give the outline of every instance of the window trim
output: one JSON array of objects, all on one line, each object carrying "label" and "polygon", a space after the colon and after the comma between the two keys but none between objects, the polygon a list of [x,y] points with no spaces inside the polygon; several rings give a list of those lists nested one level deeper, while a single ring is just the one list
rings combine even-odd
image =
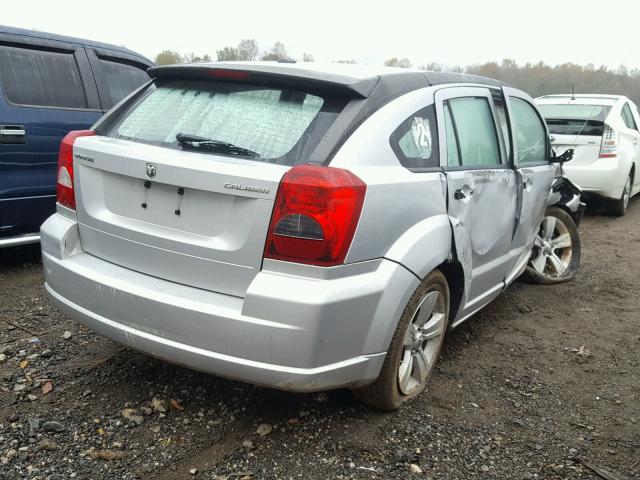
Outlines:
[{"label": "window trim", "polygon": [[[414,173],[426,173],[440,170],[440,162],[439,153],[440,155],[437,115],[434,103],[424,106],[404,119],[389,136],[389,143],[401,166]],[[407,161],[413,158],[406,156],[400,147],[399,142],[402,137],[406,134],[408,130],[403,130],[403,126],[414,117],[427,110],[432,110],[431,116],[433,121],[432,132],[432,155],[436,156],[435,161],[435,165],[418,167],[405,165],[402,161]]]},{"label": "window trim", "polygon": [[[544,118],[532,99],[517,90],[510,87],[502,87],[503,97],[504,95],[509,126],[513,156],[513,168],[518,169],[546,165],[550,164],[551,157],[550,150],[551,152],[550,136],[547,124]],[[545,132],[545,146],[546,158],[542,161],[520,164],[518,156],[517,137],[513,134],[514,126],[514,118],[512,113],[510,100],[512,97],[523,101],[531,106],[541,122]]]},{"label": "window trim", "polygon": [[[623,122],[628,129],[640,133],[640,130],[638,129],[638,125],[633,115],[633,113],[631,108],[629,104],[629,102],[625,102],[621,110],[621,115]],[[624,114],[625,111],[627,111],[633,123],[633,127],[627,125]]]},{"label": "window trim", "polygon": [[[458,86],[453,85],[440,88],[435,92],[435,99],[437,119],[438,125],[443,127],[439,129],[440,159],[440,163],[442,170],[446,171],[475,170],[499,170],[512,169],[506,158],[505,146],[499,131],[499,126],[496,112],[491,93],[491,87],[482,85],[474,86]],[[468,97],[478,97],[485,98],[489,105],[493,120],[493,126],[498,146],[500,156],[498,164],[492,165],[483,165],[473,166],[467,165],[451,166],[447,165],[447,158],[446,135],[444,117],[444,105],[446,101],[458,98],[466,98]],[[456,130],[456,140],[459,152],[459,161],[462,161],[460,152],[459,141]],[[452,113],[452,120],[456,129],[454,117]]]},{"label": "window trim", "polygon": [[70,107],[46,105],[16,103],[10,100],[4,87],[0,84],[0,89],[6,104],[14,108],[39,109],[84,112],[104,112],[99,107],[95,86],[86,57],[83,57],[84,48],[80,46],[69,45],[59,46],[42,46],[12,42],[0,41],[0,47],[7,47],[38,52],[54,53],[72,56],[83,88],[83,93],[88,107]]}]

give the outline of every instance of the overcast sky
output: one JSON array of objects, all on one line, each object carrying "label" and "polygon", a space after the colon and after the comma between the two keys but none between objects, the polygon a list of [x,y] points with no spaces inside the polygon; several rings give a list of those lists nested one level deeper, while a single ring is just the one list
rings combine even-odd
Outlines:
[{"label": "overcast sky", "polygon": [[435,1],[423,0],[363,1],[345,0],[295,1],[261,0],[201,1],[189,0],[171,1],[113,0],[96,4],[85,1],[22,0],[10,3],[17,8],[2,8],[1,24],[81,37],[125,46],[152,58],[160,51],[168,49],[180,52],[208,53],[215,59],[216,50],[228,45],[235,45],[243,38],[256,38],[262,50],[268,50],[275,41],[283,41],[292,57],[300,58],[303,52],[311,53],[319,61],[354,59],[362,63],[379,64],[389,57],[408,57],[416,67],[433,61],[451,65],[465,65],[513,57],[518,63],[544,61],[552,65],[569,61],[580,64],[606,65],[614,68],[624,63],[631,68],[640,68],[640,0],[612,0],[593,2],[570,0],[461,0]]}]

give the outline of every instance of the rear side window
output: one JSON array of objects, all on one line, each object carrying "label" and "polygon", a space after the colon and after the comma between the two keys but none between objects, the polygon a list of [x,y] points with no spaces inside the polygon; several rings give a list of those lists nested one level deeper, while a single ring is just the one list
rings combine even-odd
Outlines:
[{"label": "rear side window", "polygon": [[99,60],[107,85],[112,105],[116,104],[134,90],[150,79],[145,70],[129,65],[101,58]]},{"label": "rear side window", "polygon": [[433,104],[417,112],[404,121],[391,136],[390,141],[391,146],[402,165],[408,168],[426,168],[439,166],[438,150],[436,129],[435,110]]},{"label": "rear side window", "polygon": [[625,124],[628,128],[638,131],[638,128],[628,103],[625,103],[625,104],[622,110],[622,117]]},{"label": "rear side window", "polygon": [[[252,159],[292,165],[302,159],[303,153],[308,154],[310,148],[328,128],[344,104],[315,94],[278,88],[217,81],[170,81],[156,86],[151,86],[148,92],[113,124],[107,134],[114,137],[171,147],[179,148],[176,136],[180,134],[226,143],[257,153]],[[216,154],[232,154],[216,150]]]},{"label": "rear side window", "polygon": [[73,54],[0,46],[0,80],[7,99],[13,104],[29,106],[59,107],[80,109],[87,108],[87,101],[76,62]]},{"label": "rear side window", "polygon": [[519,164],[534,163],[545,162],[547,158],[546,154],[547,148],[547,138],[546,131],[541,120],[532,106],[524,100],[514,97],[510,97],[509,101],[513,118],[512,117],[515,133],[515,141],[517,149],[517,160]]},{"label": "rear side window", "polygon": [[486,97],[465,97],[452,99],[447,101],[452,117],[452,122],[457,138],[460,165],[470,167],[501,165],[501,157],[495,122],[489,102]]}]

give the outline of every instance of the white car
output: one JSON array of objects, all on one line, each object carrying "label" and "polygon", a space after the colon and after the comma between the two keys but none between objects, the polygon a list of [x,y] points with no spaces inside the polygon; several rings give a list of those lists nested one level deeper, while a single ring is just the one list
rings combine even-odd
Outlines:
[{"label": "white car", "polygon": [[640,112],[637,106],[625,96],[615,95],[581,94],[579,95],[550,95],[537,98],[536,102],[548,125],[552,147],[556,153],[560,154],[568,149],[574,149],[574,157],[564,168],[563,174],[580,187],[586,195],[592,194],[609,200],[611,213],[620,216],[625,215],[630,198],[640,191],[640,175],[637,175],[640,158]]}]

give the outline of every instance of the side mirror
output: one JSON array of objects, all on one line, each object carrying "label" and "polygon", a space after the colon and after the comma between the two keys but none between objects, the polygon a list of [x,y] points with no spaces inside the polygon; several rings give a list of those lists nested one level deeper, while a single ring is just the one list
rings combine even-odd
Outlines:
[{"label": "side mirror", "polygon": [[572,160],[574,153],[574,149],[568,149],[560,155],[556,155],[555,151],[552,150],[552,157],[550,158],[550,162],[553,163],[561,163],[559,164],[565,163],[571,160]]}]

